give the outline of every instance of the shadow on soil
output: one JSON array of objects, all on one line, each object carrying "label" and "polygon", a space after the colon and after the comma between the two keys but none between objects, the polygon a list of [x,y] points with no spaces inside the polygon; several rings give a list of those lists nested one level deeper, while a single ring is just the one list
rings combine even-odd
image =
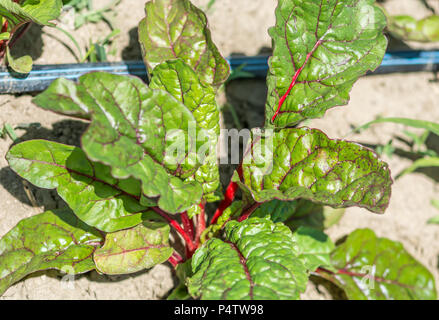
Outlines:
[{"label": "shadow on soil", "polygon": [[129,42],[128,46],[125,47],[122,52],[122,59],[125,61],[139,61],[143,60],[140,45],[138,39],[138,31],[137,27],[136,27],[129,30]]},{"label": "shadow on soil", "polygon": [[[12,195],[20,201],[27,205],[42,207],[46,210],[54,209],[66,206],[65,202],[59,197],[56,191],[43,189],[33,186],[20,177],[9,167],[5,167],[0,170],[0,184]],[[53,124],[52,130],[34,124],[25,129],[25,133],[19,137],[19,142],[35,139],[43,139],[53,141],[60,143],[78,146],[80,145],[80,138],[87,126],[85,122],[70,120],[64,120]],[[27,196],[30,192],[31,196]]]},{"label": "shadow on soil", "polygon": [[43,50],[42,27],[36,24],[32,24],[23,36],[13,46],[11,50],[12,57],[18,58],[23,55],[30,55],[34,61],[42,55]]}]

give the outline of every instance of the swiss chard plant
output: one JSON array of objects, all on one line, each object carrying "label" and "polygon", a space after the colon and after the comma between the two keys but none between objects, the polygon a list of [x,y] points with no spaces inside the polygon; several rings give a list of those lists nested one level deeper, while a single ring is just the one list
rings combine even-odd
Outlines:
[{"label": "swiss chard plant", "polygon": [[389,16],[389,24],[388,28],[391,34],[397,38],[404,40],[412,41],[425,42],[435,42],[439,41],[439,15],[431,15],[419,20],[418,20],[411,16],[407,15],[398,15],[396,16]]},{"label": "swiss chard plant", "polygon": [[[419,20],[407,14],[397,15],[393,15],[389,13],[382,7],[381,7],[386,15],[388,20],[388,24],[387,28],[391,35],[401,40],[423,42],[435,42],[439,41],[439,16],[434,13]],[[432,8],[427,5],[427,8],[435,12]],[[425,5],[427,3],[423,1]]]},{"label": "swiss chard plant", "polygon": [[[379,214],[384,213],[389,203],[392,180],[388,166],[372,151],[356,143],[330,139],[322,131],[298,126],[302,120],[320,117],[330,108],[347,104],[353,83],[363,74],[378,67],[386,50],[387,41],[382,32],[386,24],[385,16],[372,0],[279,0],[276,12],[276,24],[269,32],[273,40],[273,54],[269,61],[268,94],[264,127],[252,129],[247,147],[226,189],[222,193],[217,159],[217,145],[220,131],[218,106],[215,99],[216,92],[229,77],[229,66],[212,40],[205,14],[188,0],[154,0],[146,3],[146,17],[139,23],[139,40],[150,77],[148,85],[138,78],[98,72],[83,75],[77,83],[60,78],[32,101],[37,105],[48,110],[89,121],[88,128],[81,137],[81,148],[43,140],[26,141],[14,145],[6,155],[10,167],[20,176],[38,187],[56,190],[69,207],[45,212],[22,221],[0,240],[0,293],[30,273],[39,270],[69,268],[75,275],[92,270],[110,275],[131,273],[169,261],[182,283],[170,294],[169,299],[298,299],[306,287],[311,274],[329,280],[344,289],[349,299],[436,299],[435,281],[429,271],[406,252],[400,243],[378,237],[369,229],[356,230],[342,243],[335,245],[322,230],[339,218],[339,208],[358,206]],[[219,205],[215,211],[208,210],[216,201]]]},{"label": "swiss chard plant", "polygon": [[44,26],[55,26],[52,22],[60,15],[63,4],[62,0],[0,0],[0,21],[1,25],[0,40],[0,59],[5,61],[8,66],[15,72],[25,74],[30,72],[33,64],[32,59],[28,54],[18,58],[12,56],[10,49],[14,44],[26,31],[31,24],[34,23]]}]

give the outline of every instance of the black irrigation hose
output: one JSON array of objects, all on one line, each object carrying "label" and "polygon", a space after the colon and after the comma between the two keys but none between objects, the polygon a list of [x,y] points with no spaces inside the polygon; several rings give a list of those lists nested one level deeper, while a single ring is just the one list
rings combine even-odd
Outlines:
[{"label": "black irrigation hose", "polygon": [[[97,63],[69,64],[47,65],[35,65],[30,73],[21,77],[10,73],[5,67],[0,68],[0,93],[17,93],[36,92],[45,90],[55,79],[62,77],[72,80],[76,80],[82,75],[89,72],[98,71],[104,71],[116,74],[137,76],[146,80],[147,78],[147,71],[142,61],[135,61],[133,62]],[[390,52],[386,54],[381,65],[373,74],[382,74],[400,72],[431,71],[439,71],[439,51],[401,51],[399,52]],[[268,70],[267,60],[269,56],[256,56],[254,57],[232,57],[228,60],[233,70],[239,70],[251,74],[256,77],[265,77]]]}]

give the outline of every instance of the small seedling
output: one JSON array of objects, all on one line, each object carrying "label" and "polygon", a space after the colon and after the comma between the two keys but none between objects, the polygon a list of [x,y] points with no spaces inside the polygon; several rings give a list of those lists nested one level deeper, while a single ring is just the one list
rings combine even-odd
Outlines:
[{"label": "small seedling", "polygon": [[[367,129],[372,125],[380,123],[392,123],[399,124],[419,129],[423,129],[426,131],[419,136],[407,131],[403,131],[408,137],[413,139],[413,145],[417,147],[413,151],[415,155],[420,156],[416,161],[397,175],[396,174],[396,179],[400,178],[405,175],[413,172],[420,168],[433,167],[439,167],[439,157],[436,151],[432,150],[426,149],[425,143],[430,133],[437,135],[439,135],[439,124],[434,122],[414,119],[406,118],[380,118],[367,123],[353,130],[352,132],[360,132],[363,130]],[[392,155],[395,150],[393,147],[382,147],[381,151],[387,150],[392,152],[388,155]],[[391,140],[386,146],[391,145]]]},{"label": "small seedling", "polygon": [[0,60],[4,60],[7,65],[15,72],[25,74],[30,72],[32,68],[32,58],[27,55],[20,57],[13,57],[10,51],[11,47],[19,40],[28,29],[32,23],[34,23],[45,26],[55,26],[52,22],[60,15],[62,6],[62,0],[48,0],[30,1],[8,0],[0,0],[0,23],[1,27],[0,38]]}]

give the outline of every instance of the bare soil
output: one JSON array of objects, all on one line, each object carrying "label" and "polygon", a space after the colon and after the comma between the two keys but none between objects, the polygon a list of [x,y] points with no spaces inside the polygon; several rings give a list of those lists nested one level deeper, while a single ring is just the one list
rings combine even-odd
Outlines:
[{"label": "bare soil", "polygon": [[[344,138],[368,145],[384,144],[394,138],[395,146],[401,151],[389,158],[384,156],[395,176],[412,162],[404,152],[408,146],[395,138],[402,135],[403,126],[388,124],[376,125],[361,134],[349,134],[353,126],[363,124],[380,116],[408,117],[439,122],[439,84],[431,73],[411,73],[362,77],[354,87],[349,105],[330,110],[324,118],[311,121],[306,125],[324,130],[332,138]],[[403,243],[406,249],[421,262],[439,279],[439,227],[425,224],[427,220],[439,213],[429,202],[433,199],[439,199],[439,170],[418,171],[395,181],[389,208],[384,215],[376,215],[360,208],[349,208],[340,222],[328,230],[328,234],[335,240],[358,228],[372,228],[377,234]],[[55,271],[43,272],[33,275],[10,288],[0,299],[163,299],[176,284],[170,265],[164,264],[134,275],[115,277],[101,276],[94,271],[78,277],[72,283]],[[217,2],[208,14],[214,40],[226,56],[233,54],[255,55],[266,51],[272,44],[266,30],[274,24],[275,0],[222,0]],[[22,139],[42,138],[76,145],[85,126],[82,122],[41,110],[31,103],[32,95],[0,95],[0,125],[8,123],[14,126],[25,123],[40,123],[25,130],[17,130]],[[36,200],[38,207],[33,207],[26,193],[22,180],[10,170],[4,157],[11,144],[11,139],[0,140],[0,236],[4,234],[21,220],[44,210],[62,206],[62,200],[52,191],[29,187]],[[65,35],[53,29],[33,27],[14,50],[30,52],[37,64],[76,62],[72,51],[73,47]],[[231,81],[226,90],[225,99],[235,108],[242,126],[254,127],[262,125],[266,90],[264,79]],[[137,23],[143,16],[144,1],[122,0],[115,12],[114,25],[122,31],[114,45],[115,55],[110,57],[111,61],[130,60],[140,60],[140,50],[137,44]],[[83,48],[91,40],[104,38],[110,31],[105,23],[89,24],[74,32],[71,26],[72,20],[68,13],[63,16],[60,25],[73,33]],[[387,0],[384,4],[389,11],[396,14],[408,13],[419,18],[431,13],[419,0]],[[329,292],[325,285],[311,282],[302,299],[331,299]],[[420,44],[391,41],[392,49],[411,48],[436,48],[437,44]],[[431,148],[439,149],[439,136],[430,136],[428,142]],[[224,112],[224,126],[230,126],[234,123],[227,107]],[[104,6],[109,0],[94,0],[96,8]],[[204,8],[209,0],[196,0],[196,4]],[[439,1],[428,1],[432,7],[439,11]]]}]

